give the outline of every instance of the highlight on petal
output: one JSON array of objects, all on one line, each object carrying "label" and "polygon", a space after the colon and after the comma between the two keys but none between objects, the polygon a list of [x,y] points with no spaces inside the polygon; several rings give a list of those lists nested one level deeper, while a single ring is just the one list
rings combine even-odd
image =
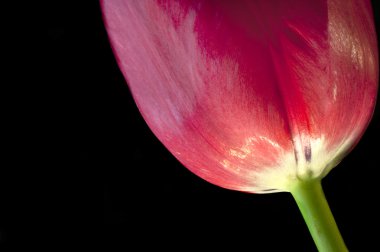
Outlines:
[{"label": "highlight on petal", "polygon": [[105,25],[120,68],[126,79],[140,112],[153,132],[180,162],[195,174],[216,185],[235,190],[259,193],[288,191],[293,181],[325,176],[357,142],[367,126],[373,112],[378,86],[378,63],[375,32],[370,4],[363,0],[271,1],[264,0],[248,1],[206,0],[120,0],[106,1],[101,1]]}]

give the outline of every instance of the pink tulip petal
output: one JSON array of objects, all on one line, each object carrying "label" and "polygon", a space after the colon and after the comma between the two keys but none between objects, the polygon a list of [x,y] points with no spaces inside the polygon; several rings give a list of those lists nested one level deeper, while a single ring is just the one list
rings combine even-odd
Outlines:
[{"label": "pink tulip petal", "polygon": [[300,0],[275,1],[261,0],[252,1],[206,0],[115,0],[102,2],[105,23],[115,55],[141,113],[151,129],[167,148],[191,171],[210,182],[226,188],[251,192],[266,192],[274,190],[288,190],[289,181],[310,177],[324,176],[358,140],[363,133],[373,112],[377,92],[378,66],[375,29],[369,1],[349,0],[308,1]]}]

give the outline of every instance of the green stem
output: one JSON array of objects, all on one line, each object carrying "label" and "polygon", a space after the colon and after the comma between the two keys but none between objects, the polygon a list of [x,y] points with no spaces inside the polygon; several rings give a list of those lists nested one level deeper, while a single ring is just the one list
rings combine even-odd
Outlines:
[{"label": "green stem", "polygon": [[320,252],[344,252],[348,251],[341,236],[322,189],[321,180],[317,180],[303,181],[298,183],[291,191],[291,193],[295,199],[300,210],[307,225],[313,239],[317,247]]}]

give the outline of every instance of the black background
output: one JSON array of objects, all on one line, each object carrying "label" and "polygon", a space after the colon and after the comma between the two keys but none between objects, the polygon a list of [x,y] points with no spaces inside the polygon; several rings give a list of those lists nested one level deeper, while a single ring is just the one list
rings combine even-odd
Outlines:
[{"label": "black background", "polygon": [[[317,251],[297,207],[289,193],[255,195],[227,190],[212,185],[193,175],[176,160],[153,135],[139,114],[113,56],[102,21],[98,1],[61,2],[30,4],[20,12],[16,6],[12,10],[13,20],[23,17],[21,24],[13,26],[6,38],[15,48],[9,60],[11,79],[6,82],[4,121],[7,128],[3,133],[6,151],[1,175],[0,244],[1,251],[16,251],[21,247],[54,250],[61,248],[100,249],[104,251],[130,251],[172,249],[176,251],[209,249],[213,250],[224,249],[232,251]],[[369,251],[378,247],[379,207],[379,154],[380,109],[378,105],[373,120],[358,146],[323,181],[324,190],[344,239],[351,251]],[[379,30],[379,2],[373,0],[377,29]]]}]

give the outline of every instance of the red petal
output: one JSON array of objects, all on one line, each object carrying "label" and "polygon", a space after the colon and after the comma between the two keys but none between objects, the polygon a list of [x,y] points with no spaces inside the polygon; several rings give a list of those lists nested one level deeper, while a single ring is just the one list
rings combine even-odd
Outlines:
[{"label": "red petal", "polygon": [[[279,189],[274,182],[262,181],[260,174],[272,169],[289,176],[322,170],[346,149],[351,147],[363,132],[373,111],[377,89],[378,67],[375,34],[369,2],[349,0],[311,1],[296,0],[280,1],[257,0],[253,1],[203,0],[115,0],[102,2],[105,23],[116,57],[141,113],[154,133],[173,154],[188,168],[201,177],[217,185],[235,190],[256,191],[271,189]],[[323,151],[312,147],[314,140],[323,141]],[[318,160],[321,152],[330,152],[323,161]]]}]

